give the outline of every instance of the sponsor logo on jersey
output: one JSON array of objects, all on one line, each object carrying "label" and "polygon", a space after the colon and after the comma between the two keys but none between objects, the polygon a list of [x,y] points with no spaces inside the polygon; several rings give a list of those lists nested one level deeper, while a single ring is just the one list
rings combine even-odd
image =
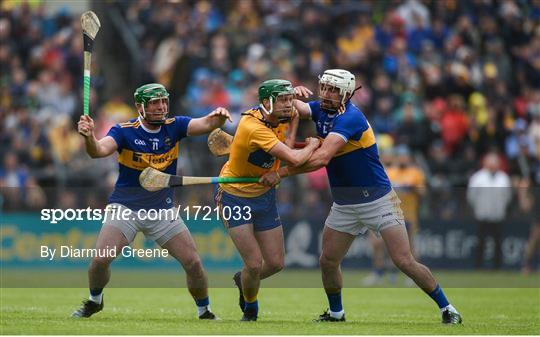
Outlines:
[{"label": "sponsor logo on jersey", "polygon": [[137,152],[130,150],[126,149],[122,149],[118,159],[119,163],[130,168],[138,170],[142,170],[149,166],[159,170],[164,170],[170,165],[178,158],[179,141],[170,150],[166,152],[161,154],[147,153]]}]

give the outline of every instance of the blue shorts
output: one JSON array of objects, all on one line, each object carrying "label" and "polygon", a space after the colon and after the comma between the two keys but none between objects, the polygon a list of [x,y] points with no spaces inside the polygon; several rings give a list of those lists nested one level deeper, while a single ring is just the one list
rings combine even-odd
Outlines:
[{"label": "blue shorts", "polygon": [[217,206],[221,208],[221,220],[226,228],[231,228],[252,223],[255,231],[266,231],[281,226],[281,221],[277,209],[275,188],[270,189],[269,191],[259,196],[250,198],[236,196],[228,193],[218,186],[215,191],[214,198]]}]

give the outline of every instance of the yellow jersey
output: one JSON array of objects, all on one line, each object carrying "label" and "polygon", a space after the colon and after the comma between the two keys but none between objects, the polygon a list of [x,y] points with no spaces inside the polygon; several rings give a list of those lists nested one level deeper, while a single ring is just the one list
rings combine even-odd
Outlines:
[{"label": "yellow jersey", "polygon": [[396,191],[399,197],[402,202],[401,207],[404,214],[405,220],[411,222],[413,226],[417,226],[419,205],[419,195],[418,190],[425,188],[425,180],[423,172],[418,168],[413,166],[405,168],[401,168],[392,166],[387,169],[387,173],[392,185]]},{"label": "yellow jersey", "polygon": [[[256,107],[247,111],[241,119],[231,145],[229,159],[224,165],[220,173],[220,177],[259,177],[270,171],[276,171],[280,166],[280,160],[267,153],[280,141],[284,143],[289,124],[280,124],[275,128],[270,128],[264,123],[262,114]],[[257,183],[233,183],[231,184],[220,184],[220,187],[226,192],[236,196],[245,197],[256,197],[262,195],[271,188]]]}]

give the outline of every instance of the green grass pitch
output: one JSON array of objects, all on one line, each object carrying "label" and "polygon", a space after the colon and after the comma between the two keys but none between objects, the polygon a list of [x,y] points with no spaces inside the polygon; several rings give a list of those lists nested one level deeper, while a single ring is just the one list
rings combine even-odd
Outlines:
[{"label": "green grass pitch", "polygon": [[[241,315],[237,305],[237,290],[233,288],[214,288],[210,290],[212,310],[222,319],[216,322],[200,321],[196,319],[196,308],[186,289],[170,288],[110,288],[105,290],[105,309],[89,319],[73,319],[68,316],[88,294],[85,288],[0,288],[0,329],[2,335],[31,334],[77,334],[86,335],[125,334],[140,335],[149,334],[262,335],[279,334],[298,335],[419,334],[469,335],[474,334],[524,334],[535,335],[540,333],[540,288],[531,286],[520,288],[445,288],[446,295],[464,316],[464,324],[460,326],[443,326],[440,322],[440,315],[434,302],[417,288],[348,288],[344,290],[344,302],[347,318],[347,323],[314,323],[310,321],[328,306],[322,289],[316,287],[298,288],[264,287],[259,294],[260,314],[258,322],[238,322]],[[317,272],[304,272],[307,278],[317,277]],[[304,274],[294,273],[294,278]],[[284,274],[281,278],[286,280],[288,276]]]}]

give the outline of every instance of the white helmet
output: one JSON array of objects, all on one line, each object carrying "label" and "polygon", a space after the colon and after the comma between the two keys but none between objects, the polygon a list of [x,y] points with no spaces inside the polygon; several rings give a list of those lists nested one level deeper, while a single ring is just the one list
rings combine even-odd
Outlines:
[{"label": "white helmet", "polygon": [[329,69],[324,71],[323,75],[319,77],[319,84],[321,87],[328,86],[339,88],[340,92],[341,100],[341,105],[346,104],[345,100],[348,93],[349,99],[355,90],[356,83],[354,75],[350,72],[346,70],[340,69]]}]

